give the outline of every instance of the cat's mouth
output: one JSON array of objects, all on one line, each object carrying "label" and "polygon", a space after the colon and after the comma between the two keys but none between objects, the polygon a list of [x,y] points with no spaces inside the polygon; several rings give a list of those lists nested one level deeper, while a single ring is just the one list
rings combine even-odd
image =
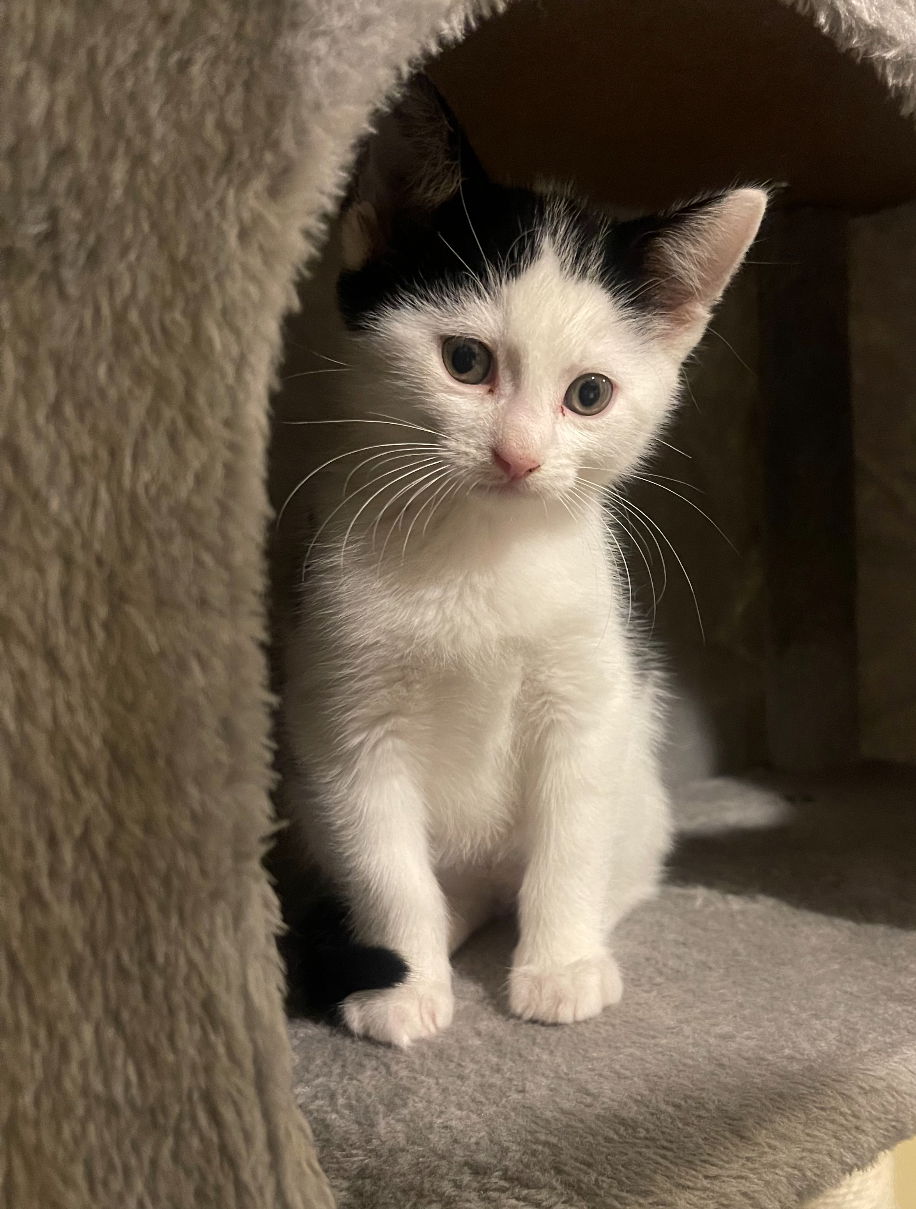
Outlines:
[{"label": "cat's mouth", "polygon": [[541,493],[536,485],[530,478],[512,479],[490,479],[478,485],[478,490],[490,498],[530,498]]}]

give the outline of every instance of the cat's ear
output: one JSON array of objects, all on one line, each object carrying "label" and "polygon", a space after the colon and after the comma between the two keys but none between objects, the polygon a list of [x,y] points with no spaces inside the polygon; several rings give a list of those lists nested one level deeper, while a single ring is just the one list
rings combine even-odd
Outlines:
[{"label": "cat's ear", "polygon": [[416,75],[411,79],[392,111],[384,116],[359,157],[353,182],[341,216],[341,245],[345,269],[354,270],[385,252],[395,214],[403,214],[416,218],[430,213],[457,193],[462,182],[485,176],[483,170],[446,103],[426,76]]},{"label": "cat's ear", "polygon": [[702,337],[712,310],[740,265],[759,228],[768,200],[768,193],[760,188],[739,188],[697,202],[650,222],[639,236],[640,275],[654,311],[675,345],[687,351]]}]

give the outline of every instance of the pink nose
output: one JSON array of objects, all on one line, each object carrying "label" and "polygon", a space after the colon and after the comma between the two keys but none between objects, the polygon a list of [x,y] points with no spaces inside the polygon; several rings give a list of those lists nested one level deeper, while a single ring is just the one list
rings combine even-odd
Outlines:
[{"label": "pink nose", "polygon": [[509,480],[518,480],[526,477],[538,469],[541,463],[522,455],[512,454],[503,454],[494,448],[493,453],[494,462]]}]

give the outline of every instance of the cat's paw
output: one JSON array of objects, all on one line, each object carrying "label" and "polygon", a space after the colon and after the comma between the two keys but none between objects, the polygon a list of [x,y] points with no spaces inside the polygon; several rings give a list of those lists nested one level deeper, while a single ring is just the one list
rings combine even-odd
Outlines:
[{"label": "cat's paw", "polygon": [[550,1024],[564,1024],[596,1017],[605,1007],[620,1000],[622,993],[622,980],[616,961],[609,953],[604,952],[592,958],[587,958],[565,965],[542,967],[523,965],[512,968],[509,981],[509,1006],[512,1013],[522,1019]]},{"label": "cat's paw", "polygon": [[448,1027],[453,1017],[454,999],[451,986],[444,982],[406,982],[383,990],[358,992],[346,998],[341,1006],[343,1020],[354,1034],[399,1047],[406,1047],[416,1040],[433,1036]]}]

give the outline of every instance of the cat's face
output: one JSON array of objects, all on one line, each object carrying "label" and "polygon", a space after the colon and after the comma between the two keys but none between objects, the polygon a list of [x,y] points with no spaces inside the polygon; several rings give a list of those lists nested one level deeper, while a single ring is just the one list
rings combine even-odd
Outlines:
[{"label": "cat's face", "polygon": [[470,492],[503,507],[511,500],[571,499],[628,475],[651,446],[675,401],[680,365],[704,331],[710,313],[756,233],[767,198],[759,189],[739,189],[700,201],[667,215],[612,223],[564,193],[502,187],[488,180],[436,95],[419,80],[370,145],[342,221],[343,272],[337,286],[341,313],[354,334],[367,412],[395,416],[432,445],[455,479]]},{"label": "cat's face", "polygon": [[370,378],[385,392],[382,404],[375,394],[374,409],[435,431],[444,460],[469,491],[498,500],[574,496],[577,490],[614,481],[634,469],[662,425],[675,397],[680,355],[648,316],[630,308],[598,279],[582,272],[546,230],[520,270],[504,276],[494,263],[475,280],[428,283],[423,296],[413,297],[406,291],[379,310],[359,337]]}]

